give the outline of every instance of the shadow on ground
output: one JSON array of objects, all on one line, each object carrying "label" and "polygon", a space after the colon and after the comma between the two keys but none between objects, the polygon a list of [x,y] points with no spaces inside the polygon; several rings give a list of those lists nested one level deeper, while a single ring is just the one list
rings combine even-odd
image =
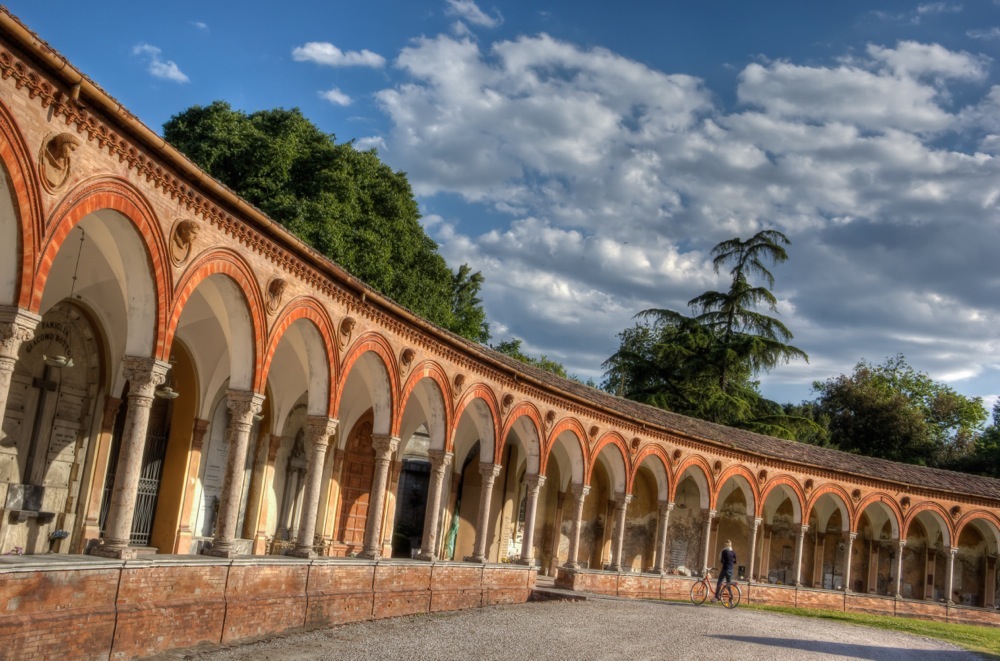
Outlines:
[{"label": "shadow on ground", "polygon": [[918,661],[929,661],[968,660],[972,654],[963,650],[946,651],[942,650],[897,649],[891,647],[788,638],[729,635],[709,635],[708,637],[729,641],[756,644],[774,648],[781,648],[834,655],[857,659],[868,659],[876,661],[888,658],[897,658]]}]

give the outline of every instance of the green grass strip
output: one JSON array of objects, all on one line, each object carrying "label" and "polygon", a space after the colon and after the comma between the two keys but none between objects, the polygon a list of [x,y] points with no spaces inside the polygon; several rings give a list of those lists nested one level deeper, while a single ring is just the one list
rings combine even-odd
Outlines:
[{"label": "green grass strip", "polygon": [[987,626],[940,622],[901,617],[883,616],[860,613],[763,605],[741,605],[740,608],[781,613],[796,616],[824,619],[906,633],[940,640],[951,643],[995,661],[1000,661],[1000,628]]}]

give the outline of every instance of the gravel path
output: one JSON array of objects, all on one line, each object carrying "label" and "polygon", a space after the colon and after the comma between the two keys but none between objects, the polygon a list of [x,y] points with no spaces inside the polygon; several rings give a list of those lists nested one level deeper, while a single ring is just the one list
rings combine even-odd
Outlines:
[{"label": "gravel path", "polygon": [[340,658],[380,660],[398,658],[410,661],[456,659],[614,659],[745,659],[749,660],[890,659],[917,661],[965,661],[981,657],[933,639],[815,619],[741,609],[728,611],[720,607],[591,597],[587,602],[544,602],[390,619],[289,635],[227,649],[160,655],[159,659],[268,660],[294,660]]}]

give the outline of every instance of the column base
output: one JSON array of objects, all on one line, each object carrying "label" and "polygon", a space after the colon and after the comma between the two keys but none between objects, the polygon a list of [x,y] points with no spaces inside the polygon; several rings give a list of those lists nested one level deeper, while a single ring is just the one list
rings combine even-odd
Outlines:
[{"label": "column base", "polygon": [[124,547],[99,545],[92,548],[89,553],[90,555],[100,557],[112,559],[128,560],[135,559],[138,555],[135,549],[128,547]]},{"label": "column base", "polygon": [[422,561],[426,561],[433,562],[437,560],[437,559],[435,554],[430,552],[420,552],[415,558]]},{"label": "column base", "polygon": [[213,546],[214,547],[207,548],[201,551],[202,555],[227,559],[237,558],[241,556],[238,550],[229,548],[221,548]]},{"label": "column base", "polygon": [[621,565],[613,564],[609,564],[606,568],[607,571],[620,573],[621,571],[622,573],[622,567]]},{"label": "column base", "polygon": [[381,554],[377,551],[363,551],[355,556],[361,559],[373,560],[377,560],[381,558]]},{"label": "column base", "polygon": [[580,569],[580,562],[567,562],[562,565],[562,568],[569,570],[576,570]]},{"label": "column base", "polygon": [[472,556],[467,556],[463,558],[463,561],[468,562],[484,564],[487,562],[484,556],[478,556],[474,555]]},{"label": "column base", "polygon": [[654,567],[652,568],[647,569],[646,573],[663,576],[667,573],[662,569],[659,569]]},{"label": "column base", "polygon": [[306,559],[313,559],[318,557],[318,555],[314,550],[310,548],[300,549],[296,548],[289,551],[285,554],[288,556]]},{"label": "column base", "polygon": [[530,567],[535,566],[535,560],[532,556],[531,558],[519,558],[513,563],[522,566],[528,566]]}]

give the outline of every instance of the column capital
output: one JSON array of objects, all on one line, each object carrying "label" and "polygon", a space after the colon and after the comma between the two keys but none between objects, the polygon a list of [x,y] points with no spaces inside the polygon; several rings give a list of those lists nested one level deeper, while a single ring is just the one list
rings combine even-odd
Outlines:
[{"label": "column capital", "polygon": [[761,517],[754,517],[753,522],[753,527],[755,531],[756,531],[763,522],[763,518]]},{"label": "column capital", "polygon": [[498,477],[502,467],[500,464],[496,464],[489,462],[483,462],[481,461],[479,465],[479,473],[485,478],[491,481]]},{"label": "column capital", "polygon": [[137,397],[152,398],[155,388],[163,383],[171,364],[149,357],[125,356],[122,361],[122,374],[129,383],[129,398]]},{"label": "column capital", "polygon": [[898,543],[900,550],[901,550],[905,547],[907,543],[907,539],[900,539]]},{"label": "column capital", "polygon": [[428,450],[428,457],[430,461],[432,470],[437,471],[443,471],[450,465],[453,458],[453,453],[447,452],[443,450]]},{"label": "column capital", "polygon": [[305,430],[308,443],[317,445],[328,446],[330,441],[330,437],[336,433],[339,422],[337,419],[331,418],[324,416],[313,416],[311,415],[306,417],[305,424]]},{"label": "column capital", "polygon": [[27,310],[14,306],[0,306],[0,357],[16,359],[18,354],[21,343],[29,341],[33,338],[35,329],[41,321],[40,316]]},{"label": "column capital", "polygon": [[392,453],[396,451],[400,442],[400,438],[389,434],[378,434],[372,433],[372,445],[376,453],[376,459],[388,460]]},{"label": "column capital", "polygon": [[808,531],[809,529],[809,525],[807,524],[801,524],[799,534],[800,536],[804,536]]},{"label": "column capital", "polygon": [[544,485],[546,479],[544,475],[534,474],[527,474],[524,479],[527,487],[531,490],[537,490]]},{"label": "column capital", "polygon": [[716,509],[709,509],[708,512],[708,519],[710,520],[716,517],[718,513]]},{"label": "column capital", "polygon": [[201,450],[204,443],[204,438],[208,430],[210,424],[209,420],[199,419],[196,418],[193,422],[191,441],[191,450]]},{"label": "column capital", "polygon": [[252,391],[237,390],[231,389],[227,391],[227,405],[232,415],[233,423],[250,426],[252,423],[252,417],[261,413],[265,396]]},{"label": "column capital", "polygon": [[574,498],[579,500],[584,499],[588,495],[591,489],[590,485],[580,484],[572,484],[572,491]]},{"label": "column capital", "polygon": [[958,554],[959,550],[959,548],[951,547],[953,548],[949,548],[949,552],[951,557],[953,558]]},{"label": "column capital", "polygon": [[633,494],[627,494],[623,492],[620,492],[615,494],[614,500],[618,509],[624,509],[630,503],[633,498]]},{"label": "column capital", "polygon": [[848,538],[849,542],[853,544],[853,543],[856,539],[858,535],[859,534],[855,531],[850,531],[848,535]]}]

